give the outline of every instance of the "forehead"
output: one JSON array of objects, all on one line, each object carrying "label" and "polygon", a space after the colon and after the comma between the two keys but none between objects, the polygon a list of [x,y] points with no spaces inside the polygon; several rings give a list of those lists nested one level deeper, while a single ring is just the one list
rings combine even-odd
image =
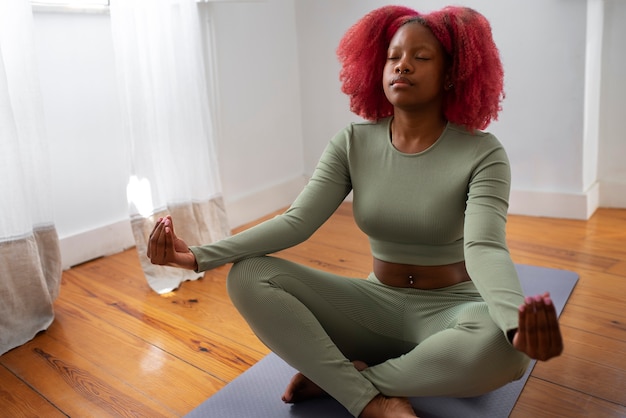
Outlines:
[{"label": "forehead", "polygon": [[442,49],[441,44],[431,31],[431,30],[419,22],[413,21],[414,22],[409,22],[401,26],[396,32],[390,41],[389,48],[402,47],[430,47],[434,49]]}]

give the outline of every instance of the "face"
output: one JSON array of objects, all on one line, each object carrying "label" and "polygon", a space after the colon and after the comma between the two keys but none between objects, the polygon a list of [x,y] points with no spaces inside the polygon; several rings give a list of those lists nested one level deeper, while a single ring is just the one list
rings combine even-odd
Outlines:
[{"label": "face", "polygon": [[383,87],[387,98],[394,107],[401,108],[405,110],[423,110],[427,107],[438,106],[441,110],[446,80],[446,65],[445,54],[441,45],[429,29],[418,22],[410,22],[400,27],[390,42],[388,53],[383,75]]}]

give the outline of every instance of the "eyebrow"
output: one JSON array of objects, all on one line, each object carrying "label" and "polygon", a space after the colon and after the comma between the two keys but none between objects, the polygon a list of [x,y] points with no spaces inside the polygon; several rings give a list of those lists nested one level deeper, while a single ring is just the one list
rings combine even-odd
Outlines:
[{"label": "eyebrow", "polygon": [[[419,50],[427,50],[431,51],[435,49],[432,45],[426,44],[420,44],[416,46],[412,46],[407,49],[409,49],[418,51]],[[387,51],[391,51],[397,49],[403,49],[405,48],[399,46],[395,46],[390,44]]]}]

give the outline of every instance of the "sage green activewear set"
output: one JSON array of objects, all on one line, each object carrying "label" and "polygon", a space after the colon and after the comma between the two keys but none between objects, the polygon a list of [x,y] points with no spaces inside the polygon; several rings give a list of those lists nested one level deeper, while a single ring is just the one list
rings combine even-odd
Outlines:
[{"label": "sage green activewear set", "polygon": [[[353,123],[338,133],[329,143],[309,183],[286,212],[245,231],[212,244],[191,247],[201,272],[233,261],[227,284],[230,298],[260,339],[281,358],[316,383],[357,417],[373,396],[473,396],[483,394],[521,377],[529,364],[529,358],[512,347],[505,334],[518,326],[518,306],[523,303],[522,290],[504,238],[510,186],[510,168],[505,151],[493,134],[473,132],[449,123],[438,140],[428,150],[415,154],[400,153],[390,142],[390,117],[375,123]],[[353,190],[353,210],[357,225],[369,238],[373,256],[387,262],[417,265],[445,265],[465,261],[471,281],[433,290],[385,286],[371,273],[367,279],[342,277],[266,255],[299,244],[312,235],[333,213]],[[371,367],[357,372],[351,361],[360,359]]]}]

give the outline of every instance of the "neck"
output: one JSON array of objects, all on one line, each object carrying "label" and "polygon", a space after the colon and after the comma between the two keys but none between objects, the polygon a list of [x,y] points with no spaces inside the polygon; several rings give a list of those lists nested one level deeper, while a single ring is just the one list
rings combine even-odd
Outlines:
[{"label": "neck", "polygon": [[443,115],[423,117],[417,117],[413,114],[410,115],[404,112],[400,111],[395,113],[391,125],[391,132],[392,144],[399,150],[406,153],[415,153],[423,151],[432,146],[441,135],[447,123]]}]

